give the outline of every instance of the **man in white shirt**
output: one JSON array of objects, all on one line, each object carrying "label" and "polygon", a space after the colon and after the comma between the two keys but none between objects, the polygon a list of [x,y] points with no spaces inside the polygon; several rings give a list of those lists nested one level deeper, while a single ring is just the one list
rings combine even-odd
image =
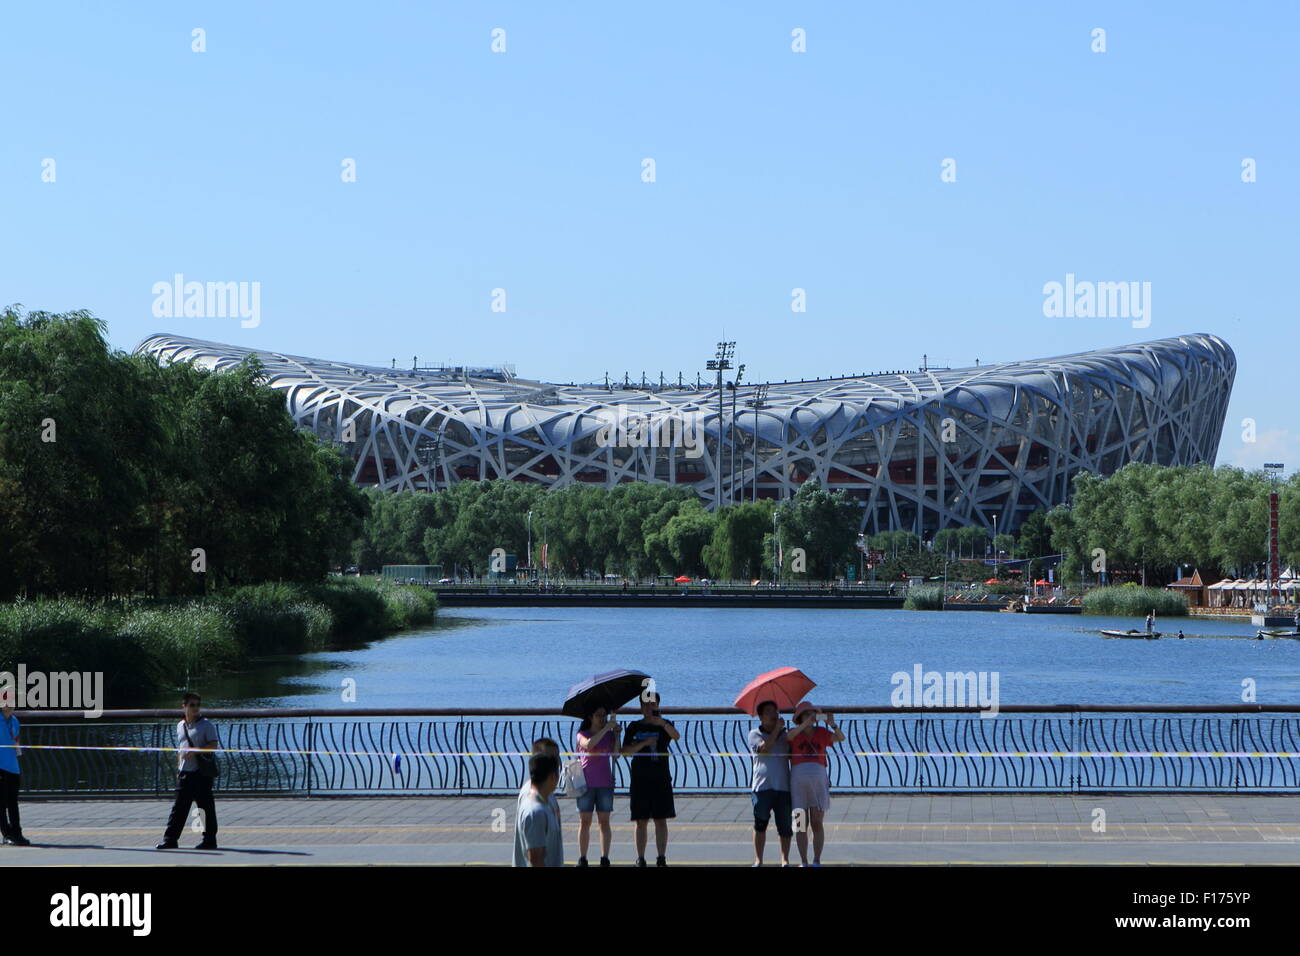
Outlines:
[{"label": "man in white shirt", "polygon": [[[555,758],[560,769],[558,782],[554,791],[550,794],[548,802],[554,814],[557,824],[561,831],[561,854],[560,865],[564,865],[562,838],[562,820],[559,796],[566,788],[566,776],[559,746],[557,742],[550,738],[539,738],[533,742],[530,755],[547,754]],[[517,806],[517,811],[519,802],[523,801],[531,786],[531,782],[527,774],[521,786]]]},{"label": "man in white shirt", "polygon": [[529,762],[529,787],[521,796],[518,804],[514,843],[514,866],[520,867],[563,866],[562,840],[558,821],[549,801],[559,782],[559,762],[556,757],[544,753],[532,755]]},{"label": "man in white shirt", "polygon": [[213,763],[205,767],[201,755],[211,755],[219,744],[218,734],[214,725],[201,715],[201,700],[198,694],[189,691],[183,698],[183,719],[177,724],[176,731],[178,758],[178,780],[174,804],[171,811],[163,840],[156,849],[177,849],[179,836],[186,823],[192,805],[196,804],[204,814],[204,831],[202,840],[194,849],[216,850],[217,819],[212,789],[215,776],[214,772],[215,757],[211,757]]}]

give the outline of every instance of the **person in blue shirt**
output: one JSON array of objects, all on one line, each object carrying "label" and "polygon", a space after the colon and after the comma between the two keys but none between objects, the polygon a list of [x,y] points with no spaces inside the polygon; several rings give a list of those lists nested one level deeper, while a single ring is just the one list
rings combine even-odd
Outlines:
[{"label": "person in blue shirt", "polygon": [[0,832],[6,845],[29,846],[31,842],[22,835],[19,816],[18,797],[20,782],[20,723],[7,702],[0,709]]}]

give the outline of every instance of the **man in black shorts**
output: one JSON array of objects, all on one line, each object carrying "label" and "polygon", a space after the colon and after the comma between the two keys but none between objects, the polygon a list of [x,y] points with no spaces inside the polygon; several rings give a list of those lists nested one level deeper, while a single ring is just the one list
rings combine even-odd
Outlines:
[{"label": "man in black shorts", "polygon": [[629,800],[632,820],[635,824],[635,836],[639,867],[646,867],[647,821],[654,819],[658,866],[666,866],[667,819],[675,817],[672,783],[667,752],[670,742],[680,739],[680,735],[673,724],[660,716],[658,693],[643,694],[641,701],[642,719],[628,724],[621,753],[631,757]]}]

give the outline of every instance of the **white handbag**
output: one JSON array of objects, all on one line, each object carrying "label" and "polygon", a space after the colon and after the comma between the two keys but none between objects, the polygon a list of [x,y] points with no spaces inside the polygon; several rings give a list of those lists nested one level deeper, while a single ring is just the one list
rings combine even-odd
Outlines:
[{"label": "white handbag", "polygon": [[566,795],[574,798],[581,797],[588,789],[580,757],[575,756],[564,765],[562,775],[563,788]]}]

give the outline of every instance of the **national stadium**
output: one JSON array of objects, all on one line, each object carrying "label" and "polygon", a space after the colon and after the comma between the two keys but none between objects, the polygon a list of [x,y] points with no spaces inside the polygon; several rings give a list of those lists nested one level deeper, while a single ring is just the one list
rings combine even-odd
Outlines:
[{"label": "national stadium", "polygon": [[1029,513],[1065,502],[1076,473],[1111,474],[1131,461],[1171,465],[1214,464],[1235,374],[1236,356],[1222,338],[1195,334],[1063,356],[965,368],[920,370],[778,383],[558,384],[517,377],[511,368],[453,366],[395,369],[260,351],[157,333],[136,348],[165,362],[193,362],[196,367],[225,371],[254,354],[265,367],[267,385],[281,391],[297,425],[343,447],[353,461],[356,483],[391,490],[430,491],[468,480],[505,479],[560,487],[580,483],[610,487],[635,480],[692,486],[707,507],[791,496],[810,477],[861,505],[863,532],[905,529],[919,534],[972,524],[1013,531]]}]

